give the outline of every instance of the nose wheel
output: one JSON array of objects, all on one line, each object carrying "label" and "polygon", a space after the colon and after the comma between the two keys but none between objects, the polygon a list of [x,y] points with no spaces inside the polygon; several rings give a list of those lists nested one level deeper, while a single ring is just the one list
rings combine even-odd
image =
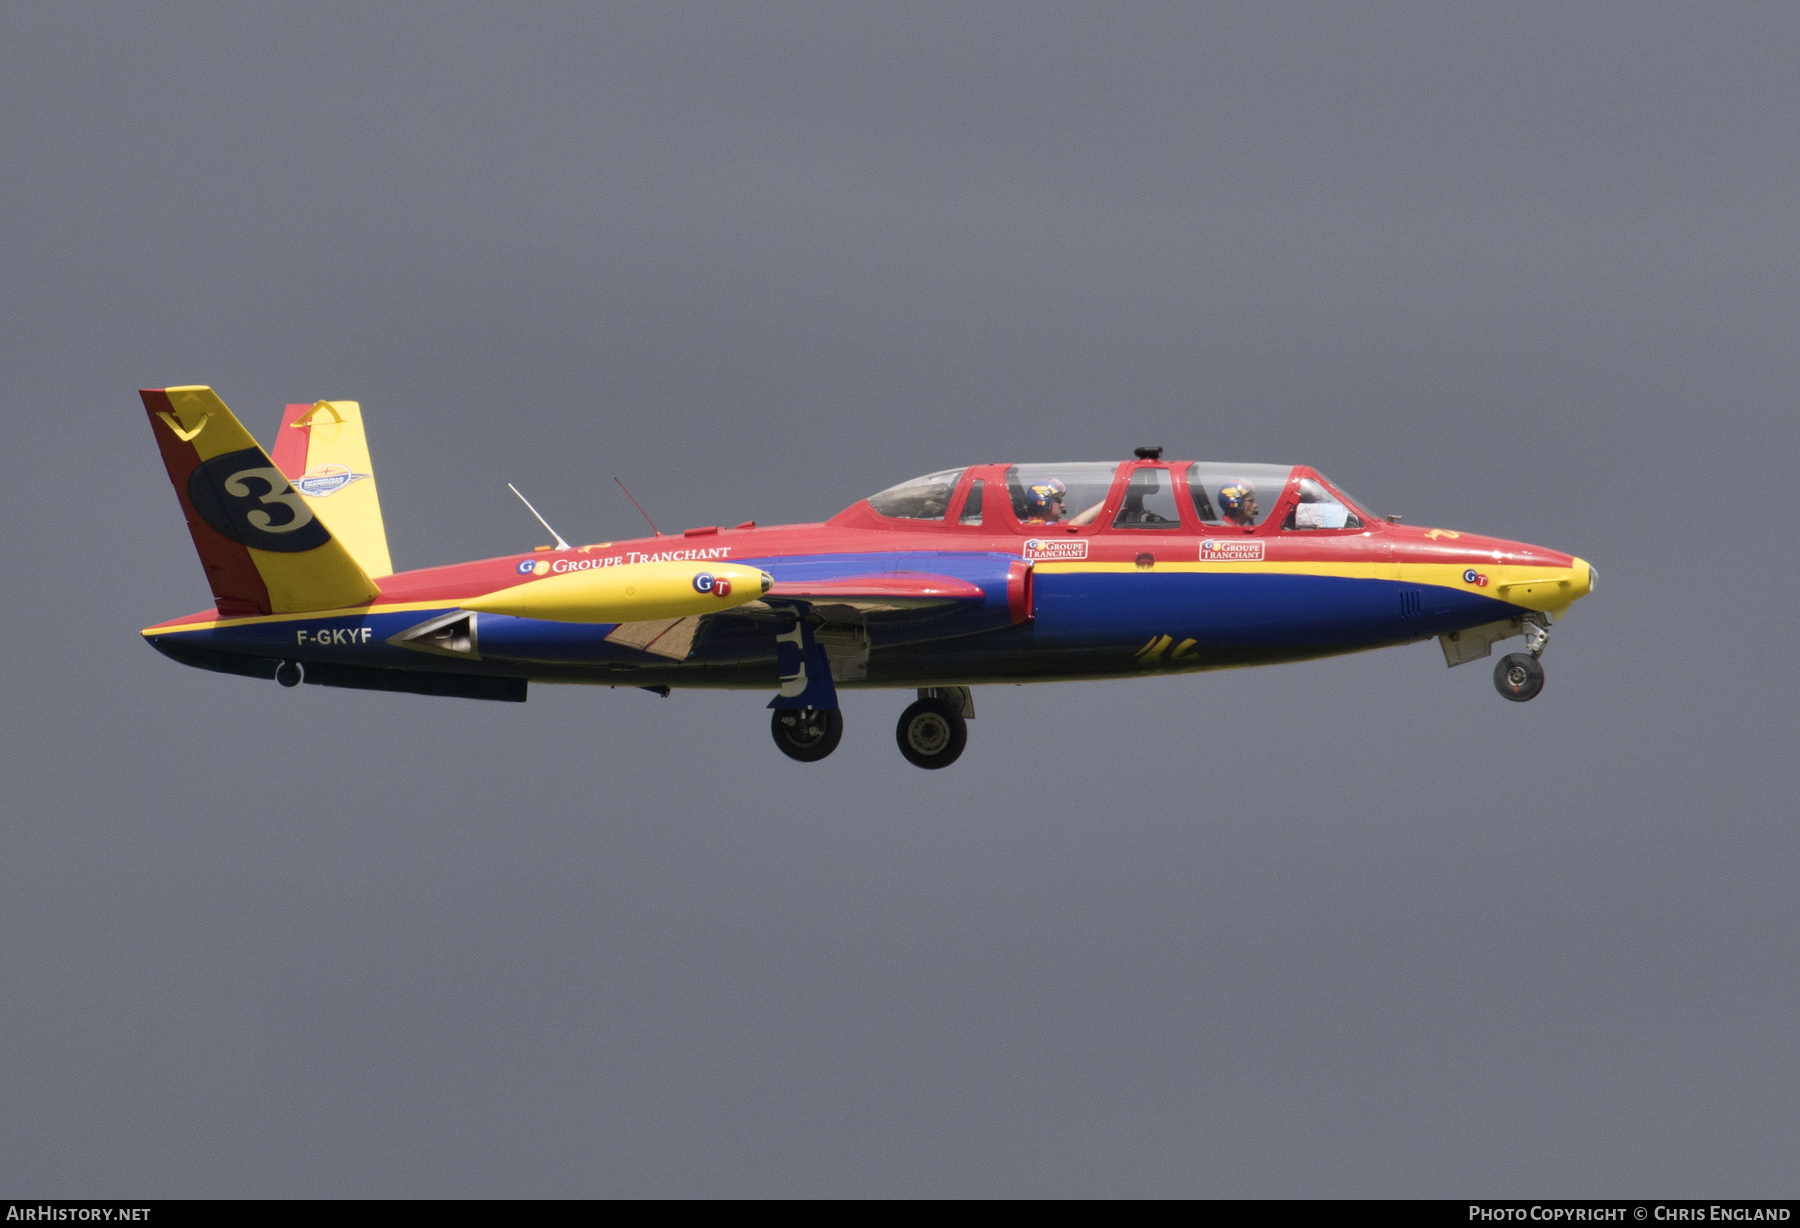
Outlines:
[{"label": "nose wheel", "polygon": [[1507,654],[1497,663],[1494,673],[1494,685],[1503,697],[1515,702],[1526,702],[1536,697],[1544,688],[1545,674],[1540,658],[1548,642],[1548,627],[1541,622],[1527,621],[1524,627],[1528,652]]},{"label": "nose wheel", "polygon": [[954,763],[964,750],[967,740],[967,726],[959,708],[943,698],[928,697],[920,699],[905,709],[898,722],[896,736],[900,752],[911,763],[924,769],[940,769]]},{"label": "nose wheel", "polygon": [[815,762],[829,756],[837,747],[842,737],[843,725],[840,711],[815,709],[779,709],[772,712],[771,731],[775,743],[784,754],[799,762]]},{"label": "nose wheel", "polygon": [[1526,702],[1537,696],[1542,690],[1545,679],[1545,672],[1540,662],[1533,656],[1523,653],[1512,653],[1505,656],[1499,661],[1494,672],[1494,681],[1496,688],[1502,696],[1515,702]]}]

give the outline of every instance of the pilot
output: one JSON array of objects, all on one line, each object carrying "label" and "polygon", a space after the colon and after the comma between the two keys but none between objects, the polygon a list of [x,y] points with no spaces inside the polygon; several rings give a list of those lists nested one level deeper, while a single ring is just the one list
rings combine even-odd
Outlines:
[{"label": "pilot", "polygon": [[1246,527],[1254,525],[1258,511],[1254,487],[1246,481],[1239,480],[1222,488],[1219,495],[1219,506],[1226,521],[1235,525]]},{"label": "pilot", "polygon": [[1027,488],[1025,495],[1026,516],[1022,519],[1024,524],[1051,524],[1063,521],[1066,516],[1065,503],[1067,487],[1060,481],[1052,478],[1044,482],[1035,484]]}]

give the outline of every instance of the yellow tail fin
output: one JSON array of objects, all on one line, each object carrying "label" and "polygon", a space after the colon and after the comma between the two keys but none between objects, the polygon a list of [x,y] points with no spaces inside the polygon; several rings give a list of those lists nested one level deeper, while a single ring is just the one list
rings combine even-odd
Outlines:
[{"label": "yellow tail fin", "polygon": [[209,386],[185,386],[139,392],[222,615],[237,616],[343,608],[367,603],[379,594],[369,577]]},{"label": "yellow tail fin", "polygon": [[320,401],[310,404],[289,404],[272,451],[273,459],[310,507],[370,577],[380,577],[393,572],[360,404],[353,401]]}]

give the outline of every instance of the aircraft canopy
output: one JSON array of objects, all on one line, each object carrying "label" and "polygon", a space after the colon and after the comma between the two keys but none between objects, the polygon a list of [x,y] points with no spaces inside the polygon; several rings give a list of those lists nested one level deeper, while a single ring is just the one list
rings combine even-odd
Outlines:
[{"label": "aircraft canopy", "polygon": [[1113,528],[1205,531],[1209,526],[1256,528],[1280,510],[1284,530],[1361,529],[1376,518],[1318,473],[1305,466],[1151,459],[1125,462],[1079,462],[973,466],[934,472],[910,479],[871,496],[866,502],[883,520],[942,522],[955,515],[955,523],[1000,528],[1060,524],[1074,528],[1096,523],[1104,514]]}]

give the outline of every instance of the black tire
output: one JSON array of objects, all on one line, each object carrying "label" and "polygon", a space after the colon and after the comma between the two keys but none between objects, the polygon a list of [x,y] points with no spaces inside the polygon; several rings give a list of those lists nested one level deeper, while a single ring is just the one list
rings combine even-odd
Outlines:
[{"label": "black tire", "polygon": [[771,714],[771,732],[776,745],[788,757],[801,762],[816,762],[830,755],[838,747],[844,726],[839,710],[807,710],[777,709]]},{"label": "black tire", "polygon": [[1537,696],[1543,688],[1545,679],[1544,669],[1538,659],[1526,653],[1512,653],[1503,657],[1496,666],[1494,673],[1494,685],[1501,695],[1514,702],[1526,702]]},{"label": "black tire", "polygon": [[924,697],[906,708],[899,720],[896,732],[897,742],[902,755],[916,766],[927,769],[941,769],[955,762],[964,750],[967,740],[966,722],[957,708],[944,699]]},{"label": "black tire", "polygon": [[298,685],[302,680],[302,669],[299,663],[292,661],[284,661],[279,665],[274,677],[282,686],[291,688]]}]

